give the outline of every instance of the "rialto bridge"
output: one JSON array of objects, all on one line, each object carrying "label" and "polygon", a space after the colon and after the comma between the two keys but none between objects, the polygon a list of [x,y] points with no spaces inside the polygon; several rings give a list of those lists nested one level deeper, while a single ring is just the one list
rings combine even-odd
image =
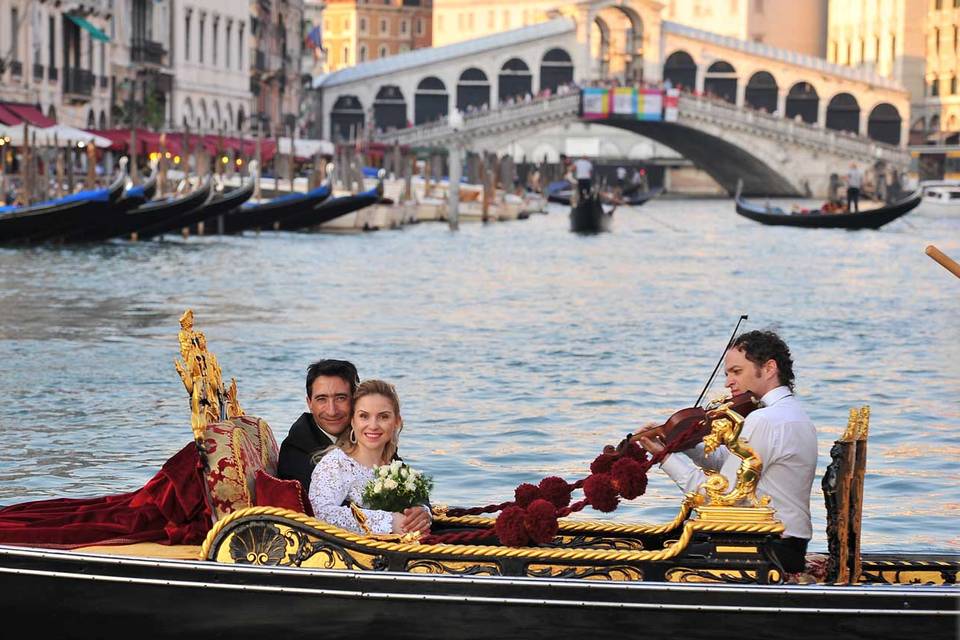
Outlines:
[{"label": "rialto bridge", "polygon": [[[478,134],[468,138],[470,149],[499,151],[541,128],[578,122],[574,93],[559,99],[543,99],[570,84],[582,86],[616,79],[620,84],[670,86],[682,89],[677,122],[607,122],[582,126],[618,126],[665,144],[699,165],[730,191],[741,176],[747,193],[781,195],[822,194],[830,172],[842,171],[852,160],[864,164],[879,160],[905,166],[909,159],[905,149],[909,116],[909,95],[899,84],[865,70],[854,69],[760,43],[738,40],[660,19],[660,3],[649,0],[597,1],[562,6],[553,18],[539,24],[440,47],[422,49],[364,63],[314,79],[317,135],[336,141],[364,138],[418,144],[449,144],[454,138],[444,123],[454,109],[464,113]],[[529,118],[539,105],[542,114]]]}]

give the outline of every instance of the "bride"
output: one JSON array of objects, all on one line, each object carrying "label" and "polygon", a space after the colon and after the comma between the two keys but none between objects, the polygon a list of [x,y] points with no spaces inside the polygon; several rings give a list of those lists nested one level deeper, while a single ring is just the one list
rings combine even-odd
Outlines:
[{"label": "bride", "polygon": [[[342,528],[363,533],[348,503],[352,502],[364,508],[362,496],[364,488],[374,477],[373,467],[390,463],[396,453],[402,424],[398,395],[394,386],[384,381],[371,379],[359,384],[354,395],[354,405],[351,423],[317,463],[311,478],[309,498],[316,518]],[[428,505],[417,505],[399,513],[362,508],[372,533],[390,533],[401,534],[416,531],[429,534],[431,521]]]}]

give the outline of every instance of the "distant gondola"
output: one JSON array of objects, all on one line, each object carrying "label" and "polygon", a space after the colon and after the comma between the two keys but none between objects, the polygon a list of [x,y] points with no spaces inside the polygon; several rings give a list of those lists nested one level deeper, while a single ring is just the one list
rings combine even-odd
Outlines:
[{"label": "distant gondola", "polygon": [[147,226],[137,232],[139,238],[148,238],[180,230],[221,215],[228,214],[248,201],[254,190],[254,179],[248,179],[244,184],[237,188],[225,193],[214,193],[210,199],[203,205],[178,217],[161,220],[156,224]]},{"label": "distant gondola", "polygon": [[597,233],[609,231],[611,226],[612,216],[616,206],[606,209],[600,197],[592,193],[591,196],[583,199],[573,206],[570,213],[571,231],[578,233]]},{"label": "distant gondola", "polygon": [[625,191],[621,199],[622,204],[630,206],[639,206],[656,197],[663,192],[663,187],[658,187],[642,192],[634,190],[629,193]]},{"label": "distant gondola", "polygon": [[[126,189],[118,200],[110,207],[103,207],[85,217],[85,219],[62,234],[60,238],[65,242],[81,242],[90,239],[99,239],[108,230],[114,228],[127,212],[137,208],[152,200],[157,190],[158,173],[155,168],[151,175],[143,184],[132,186]],[[126,158],[121,160],[122,171],[126,169]]]},{"label": "distant gondola", "polygon": [[110,186],[100,189],[82,191],[62,198],[25,207],[9,206],[0,208],[0,243],[32,243],[60,239],[72,230],[84,224],[89,217],[113,207],[122,196],[127,175],[121,171]]},{"label": "distant gondola", "polygon": [[296,230],[313,228],[362,208],[381,202],[382,187],[378,186],[357,194],[329,198],[309,211],[298,212],[282,219],[278,223],[278,228],[284,230]]},{"label": "distant gondola", "polygon": [[573,191],[573,186],[567,180],[562,180],[549,183],[546,188],[545,192],[548,202],[552,202],[566,205],[570,205]]},{"label": "distant gondola", "polygon": [[746,202],[740,195],[740,186],[738,185],[735,201],[737,213],[745,217],[763,224],[813,228],[878,229],[884,225],[906,214],[919,205],[922,200],[922,191],[917,191],[894,203],[876,208],[849,213],[828,213],[815,210],[810,212],[790,213],[778,207],[765,206]]},{"label": "distant gondola", "polygon": [[127,238],[135,234],[139,237],[140,231],[161,223],[177,219],[207,203],[212,193],[210,178],[205,178],[195,190],[183,196],[150,201],[119,216],[111,227],[99,230],[96,234],[89,234],[83,239],[90,240],[105,240],[113,238]]},{"label": "distant gondola", "polygon": [[224,217],[224,233],[240,233],[247,230],[274,230],[279,228],[280,221],[292,215],[308,213],[330,196],[331,190],[329,185],[325,184],[304,193],[292,193],[277,197],[270,200],[256,203],[247,202]]}]

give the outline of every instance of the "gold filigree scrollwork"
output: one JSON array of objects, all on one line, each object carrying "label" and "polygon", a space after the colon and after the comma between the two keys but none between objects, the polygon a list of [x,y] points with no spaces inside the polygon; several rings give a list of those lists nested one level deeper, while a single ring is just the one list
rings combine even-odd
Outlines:
[{"label": "gold filigree scrollwork", "polygon": [[[175,367],[191,399],[191,427],[196,440],[202,439],[204,429],[210,422],[219,422],[224,418],[225,394],[220,367],[215,356],[207,350],[205,334],[194,330],[194,311],[187,309],[180,319],[180,330],[178,336],[182,361],[175,360]],[[234,403],[238,410],[239,406],[235,400],[236,391],[234,387]]]},{"label": "gold filigree scrollwork", "polygon": [[374,539],[384,541],[390,541],[405,544],[419,544],[421,533],[420,531],[414,531],[401,534],[377,534],[372,531],[368,523],[367,516],[363,512],[361,507],[352,501],[349,504],[352,514],[357,521],[362,531],[364,536]]},{"label": "gold filigree scrollwork", "polygon": [[736,474],[736,484],[733,490],[728,493],[728,481],[720,472],[707,471],[707,480],[700,487],[706,494],[705,498],[701,495],[698,501],[701,506],[707,500],[709,506],[732,506],[745,503],[755,507],[765,507],[769,502],[769,496],[757,497],[756,491],[763,465],[759,457],[751,447],[739,439],[744,422],[744,417],[735,412],[726,404],[708,413],[711,423],[711,431],[703,440],[705,454],[713,453],[722,444],[734,455],[742,460]]}]

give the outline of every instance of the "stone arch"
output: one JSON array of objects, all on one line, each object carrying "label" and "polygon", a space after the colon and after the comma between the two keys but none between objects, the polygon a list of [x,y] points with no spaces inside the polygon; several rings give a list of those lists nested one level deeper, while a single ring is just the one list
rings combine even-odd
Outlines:
[{"label": "stone arch", "polygon": [[731,104],[735,104],[736,102],[738,80],[735,68],[729,63],[723,60],[718,60],[711,64],[705,73],[704,90],[707,94],[711,94]]},{"label": "stone arch", "polygon": [[181,110],[183,123],[186,128],[192,126],[195,117],[193,104],[191,98],[187,97],[184,102]]},{"label": "stone arch", "polygon": [[859,126],[860,108],[855,98],[851,94],[843,92],[836,95],[829,101],[826,113],[826,127],[833,130],[846,131],[859,134]]},{"label": "stone arch", "polygon": [[691,91],[695,88],[696,80],[697,66],[693,59],[686,51],[679,50],[670,54],[664,63],[663,72],[664,82],[668,81],[675,87]]},{"label": "stone arch", "polygon": [[591,25],[591,51],[594,58],[600,61],[600,72],[602,77],[613,77],[622,80],[629,85],[643,80],[643,47],[644,25],[640,14],[627,3],[611,3],[593,10],[593,19]]},{"label": "stone arch", "polygon": [[199,102],[198,108],[197,125],[198,130],[202,129],[208,121],[208,113],[205,99],[201,98]]},{"label": "stone arch", "polygon": [[212,108],[213,114],[211,120],[212,124],[211,129],[216,130],[220,129],[223,125],[222,115],[219,103],[219,101],[215,100]]},{"label": "stone arch", "polygon": [[952,132],[957,131],[960,127],[960,121],[956,114],[952,114],[947,122],[947,126],[946,130]]},{"label": "stone arch", "polygon": [[880,103],[871,110],[868,118],[867,133],[871,139],[893,145],[898,145],[901,137],[902,119],[897,109],[889,103]]},{"label": "stone arch", "polygon": [[334,102],[331,112],[330,138],[334,142],[352,141],[359,138],[365,123],[364,109],[359,99],[354,95],[342,95]]},{"label": "stone arch", "polygon": [[475,67],[471,67],[465,70],[460,76],[457,83],[456,104],[457,110],[466,111],[471,108],[480,109],[490,104],[490,85],[486,74],[482,70]]},{"label": "stone arch", "polygon": [[778,86],[774,77],[768,71],[758,71],[751,76],[747,84],[745,92],[745,104],[753,108],[773,113],[777,110],[778,94]]},{"label": "stone arch", "polygon": [[799,116],[804,123],[815,124],[818,119],[819,97],[815,88],[809,82],[801,81],[793,85],[790,89],[786,99],[785,114],[788,119],[793,119]]},{"label": "stone arch", "polygon": [[501,103],[510,98],[521,99],[527,94],[532,92],[532,74],[526,62],[519,58],[514,57],[507,60],[501,67],[498,78],[498,98]]},{"label": "stone arch", "polygon": [[529,157],[533,163],[543,162],[550,163],[557,163],[560,159],[560,154],[556,147],[549,143],[543,142],[537,145],[532,151]]},{"label": "stone arch", "polygon": [[540,66],[540,80],[539,87],[541,91],[548,89],[552,92],[556,91],[559,86],[572,83],[574,76],[574,66],[571,57],[567,51],[558,47],[547,51],[542,58]]},{"label": "stone arch", "polygon": [[373,106],[374,110],[373,119],[374,126],[384,130],[405,128],[407,126],[406,103],[402,92],[397,85],[383,85],[379,89],[375,97]]},{"label": "stone arch", "polygon": [[96,112],[91,108],[88,112],[86,129],[92,129],[96,128]]},{"label": "stone arch", "polygon": [[245,123],[245,114],[244,110],[242,106],[239,106],[237,113],[237,130],[243,130]]},{"label": "stone arch", "polygon": [[57,120],[57,112],[55,106],[51,104],[48,108],[47,115],[48,118],[55,121]]},{"label": "stone arch", "polygon": [[107,122],[107,118],[105,110],[101,110],[99,116],[98,123],[98,127],[100,130],[104,130],[108,128]]},{"label": "stone arch", "polygon": [[434,76],[429,76],[420,81],[416,89],[414,109],[414,123],[418,125],[438,120],[448,115],[449,103],[449,97],[444,84],[440,79]]},{"label": "stone arch", "polygon": [[229,130],[233,130],[233,121],[234,123],[233,114],[233,107],[231,103],[226,103],[225,112],[226,110],[226,128]]}]

